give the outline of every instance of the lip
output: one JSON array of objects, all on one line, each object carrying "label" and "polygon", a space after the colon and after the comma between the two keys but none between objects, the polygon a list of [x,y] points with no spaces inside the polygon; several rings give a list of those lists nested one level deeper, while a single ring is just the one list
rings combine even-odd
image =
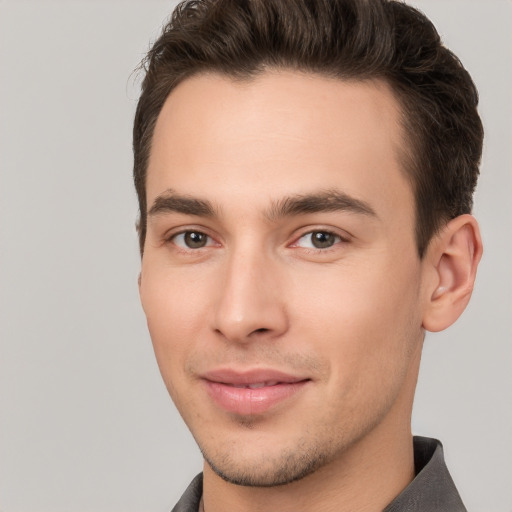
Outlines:
[{"label": "lip", "polygon": [[303,389],[310,379],[302,376],[291,375],[283,372],[271,369],[259,369],[240,372],[230,369],[220,369],[205,373],[201,376],[205,383],[207,391],[211,399],[220,407],[228,412],[240,415],[254,415],[263,413],[294,396]]}]

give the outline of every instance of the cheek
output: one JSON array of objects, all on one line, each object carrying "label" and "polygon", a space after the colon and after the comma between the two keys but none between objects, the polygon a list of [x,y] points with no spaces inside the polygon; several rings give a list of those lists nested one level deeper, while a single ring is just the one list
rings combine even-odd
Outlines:
[{"label": "cheek", "polygon": [[181,363],[192,346],[191,341],[202,338],[200,331],[204,328],[206,319],[205,314],[206,307],[205,299],[207,295],[204,290],[199,289],[193,277],[167,271],[168,272],[146,272],[141,280],[140,295],[158,364],[165,379],[171,375],[173,368],[183,367]]},{"label": "cheek", "polygon": [[385,261],[380,264],[341,267],[331,274],[330,279],[316,279],[324,284],[314,293],[304,296],[297,310],[304,329],[308,331],[308,339],[315,338],[318,342],[317,350],[321,350],[330,361],[337,378],[347,379],[365,373],[368,378],[390,372],[395,373],[405,367],[413,347],[421,336],[421,316],[419,312],[418,297],[419,267],[415,264],[401,267],[399,273],[394,264]]}]

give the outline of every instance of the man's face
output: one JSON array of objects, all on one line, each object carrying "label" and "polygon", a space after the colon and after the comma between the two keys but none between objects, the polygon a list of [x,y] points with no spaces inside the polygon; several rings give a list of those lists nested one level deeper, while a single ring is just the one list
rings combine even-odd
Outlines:
[{"label": "man's face", "polygon": [[147,177],[148,227],[142,266],[140,293],[160,370],[171,396],[211,467],[227,480],[242,484],[269,485],[284,483],[340,461],[352,447],[376,434],[408,427],[422,339],[422,267],[414,242],[414,196],[401,168],[399,153],[403,144],[397,104],[387,85],[377,82],[350,82],[285,71],[264,73],[252,81],[239,82],[214,74],[197,76],[184,81],[171,93],[157,121]]}]

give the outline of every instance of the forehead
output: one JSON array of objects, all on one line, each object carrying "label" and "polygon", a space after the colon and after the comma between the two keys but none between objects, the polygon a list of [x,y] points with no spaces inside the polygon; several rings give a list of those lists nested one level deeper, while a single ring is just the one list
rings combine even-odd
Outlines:
[{"label": "forehead", "polygon": [[179,84],[165,102],[156,124],[148,169],[147,193],[149,207],[156,196],[171,188],[190,195],[215,194],[218,202],[234,203],[237,197],[254,207],[258,199],[261,203],[288,194],[308,193],[312,189],[340,188],[343,192],[364,200],[371,199],[378,207],[392,208],[396,202],[411,202],[411,190],[402,170],[400,155],[404,145],[399,105],[388,85],[382,81],[347,81],[292,71],[267,71],[249,80],[239,81],[217,74],[205,74],[192,77]]}]

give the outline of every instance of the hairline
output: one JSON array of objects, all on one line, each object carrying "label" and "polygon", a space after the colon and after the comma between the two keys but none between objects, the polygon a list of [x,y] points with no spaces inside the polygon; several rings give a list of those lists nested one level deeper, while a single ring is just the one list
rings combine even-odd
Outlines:
[{"label": "hairline", "polygon": [[[426,248],[421,245],[419,201],[417,196],[418,192],[418,184],[415,178],[419,165],[420,141],[412,124],[411,115],[407,111],[405,101],[408,91],[398,86],[397,80],[384,74],[378,74],[365,76],[330,72],[324,69],[309,69],[304,66],[282,65],[263,63],[258,68],[251,70],[240,70],[226,71],[213,66],[199,67],[183,75],[170,86],[169,91],[162,102],[157,114],[151,121],[146,134],[149,138],[147,157],[142,175],[144,182],[143,187],[145,195],[144,200],[145,205],[144,214],[141,210],[137,225],[137,230],[140,237],[143,230],[144,239],[140,240],[140,248],[142,257],[145,240],[148,213],[147,194],[147,179],[155,129],[165,104],[172,93],[182,84],[190,79],[205,76],[213,76],[224,77],[236,83],[250,84],[266,73],[279,72],[290,72],[300,74],[305,77],[316,76],[338,81],[352,83],[380,83],[389,89],[396,103],[400,131],[398,144],[394,144],[400,171],[411,187],[414,201],[414,224],[417,253],[421,260],[425,254]],[[431,235],[427,242],[427,246],[440,228],[448,219],[441,219],[440,223]],[[145,225],[141,226],[143,215],[145,220]]]}]

